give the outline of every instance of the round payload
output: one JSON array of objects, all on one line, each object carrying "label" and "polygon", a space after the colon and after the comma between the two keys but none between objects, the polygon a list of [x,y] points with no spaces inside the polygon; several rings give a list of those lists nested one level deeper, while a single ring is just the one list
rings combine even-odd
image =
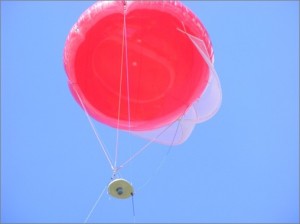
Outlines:
[{"label": "round payload", "polygon": [[121,179],[119,178],[110,182],[109,186],[108,187],[108,193],[112,196],[119,199],[125,199],[131,196],[133,196],[133,192],[134,192],[132,185],[127,181],[125,179]]}]

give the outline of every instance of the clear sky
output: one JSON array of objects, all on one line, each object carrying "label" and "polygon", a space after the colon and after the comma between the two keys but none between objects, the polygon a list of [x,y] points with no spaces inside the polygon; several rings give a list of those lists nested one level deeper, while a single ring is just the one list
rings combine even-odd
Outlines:
[{"label": "clear sky", "polygon": [[[136,222],[206,222],[223,223],[228,222],[277,223],[299,222],[299,2],[295,1],[184,1],[198,16],[206,27],[213,43],[215,55],[215,66],[220,78],[223,94],[223,101],[219,112],[210,120],[197,126],[187,142],[168,151],[168,147],[155,144],[137,158],[122,172],[122,176],[131,181],[137,191],[134,200]],[[1,223],[84,222],[100,193],[110,180],[111,172],[83,111],[74,100],[69,91],[62,56],[67,34],[82,12],[94,2],[87,1],[1,1]],[[117,200],[105,193],[89,218],[88,222],[134,222],[131,200]],[[112,151],[115,143],[115,131],[95,122],[98,131],[106,146]],[[122,134],[120,142],[125,151],[130,153],[143,144],[143,140]]]}]

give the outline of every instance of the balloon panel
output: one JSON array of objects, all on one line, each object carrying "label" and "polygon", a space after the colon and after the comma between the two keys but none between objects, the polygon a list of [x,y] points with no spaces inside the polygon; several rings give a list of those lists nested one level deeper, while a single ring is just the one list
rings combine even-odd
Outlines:
[{"label": "balloon panel", "polygon": [[199,98],[206,88],[209,78],[210,68],[191,39],[185,34],[179,31],[179,27],[192,33],[204,41],[208,57],[212,59],[212,50],[208,36],[204,28],[198,20],[188,21],[193,16],[181,3],[163,2],[159,1],[152,3],[131,2],[128,6],[126,17],[126,37],[124,30],[124,17],[119,2],[105,3],[97,3],[83,14],[69,35],[65,50],[65,65],[69,80],[69,85],[75,99],[79,102],[77,94],[81,97],[89,114],[102,123],[125,130],[134,130],[141,131],[158,129],[176,121],[193,102]]},{"label": "balloon panel", "polygon": [[176,145],[181,144],[187,140],[192,132],[196,124],[202,122],[206,121],[215,115],[219,109],[221,104],[222,98],[222,94],[220,82],[212,61],[214,60],[210,58],[205,45],[202,40],[184,31],[186,35],[190,38],[200,54],[206,62],[208,66],[210,71],[209,76],[209,81],[205,90],[201,95],[186,111],[181,117],[181,118],[171,124],[165,126],[160,128],[149,131],[145,131],[141,132],[139,131],[131,132],[138,136],[149,140],[155,142],[162,144],[171,145]]}]

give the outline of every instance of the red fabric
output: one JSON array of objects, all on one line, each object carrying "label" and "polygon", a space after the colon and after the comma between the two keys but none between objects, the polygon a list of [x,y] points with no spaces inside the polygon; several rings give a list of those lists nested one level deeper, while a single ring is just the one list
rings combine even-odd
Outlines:
[{"label": "red fabric", "polygon": [[[79,104],[78,92],[89,114],[97,120],[110,126],[126,130],[149,130],[163,126],[178,119],[185,111],[203,92],[207,84],[209,76],[209,68],[196,48],[186,34],[182,33],[178,29],[185,30],[190,34],[203,40],[211,59],[213,58],[213,50],[207,32],[197,17],[179,1],[163,1],[131,1],[124,5],[122,1],[97,2],[83,13],[70,32],[65,45],[64,59],[65,69],[68,75],[71,92]],[[124,11],[126,16],[127,53],[126,55],[123,28],[124,24]],[[129,102],[130,107],[128,111],[128,89],[129,91]],[[119,98],[121,81],[121,98]],[[128,72],[128,86],[127,83],[127,70]],[[126,56],[128,60],[126,64]]]}]

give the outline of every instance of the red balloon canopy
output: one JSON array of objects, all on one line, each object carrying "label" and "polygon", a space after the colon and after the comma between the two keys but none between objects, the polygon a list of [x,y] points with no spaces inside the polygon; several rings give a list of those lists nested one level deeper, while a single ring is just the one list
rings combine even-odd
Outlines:
[{"label": "red balloon canopy", "polygon": [[126,130],[150,130],[161,127],[178,119],[195,100],[201,96],[209,80],[209,67],[193,43],[185,32],[203,40],[211,60],[213,56],[213,52],[209,37],[204,27],[196,16],[179,1],[160,1],[135,1],[125,2],[119,1],[97,2],[83,13],[68,35],[64,52],[64,61],[65,69],[68,75],[70,90],[77,101],[95,119],[110,126]]}]

